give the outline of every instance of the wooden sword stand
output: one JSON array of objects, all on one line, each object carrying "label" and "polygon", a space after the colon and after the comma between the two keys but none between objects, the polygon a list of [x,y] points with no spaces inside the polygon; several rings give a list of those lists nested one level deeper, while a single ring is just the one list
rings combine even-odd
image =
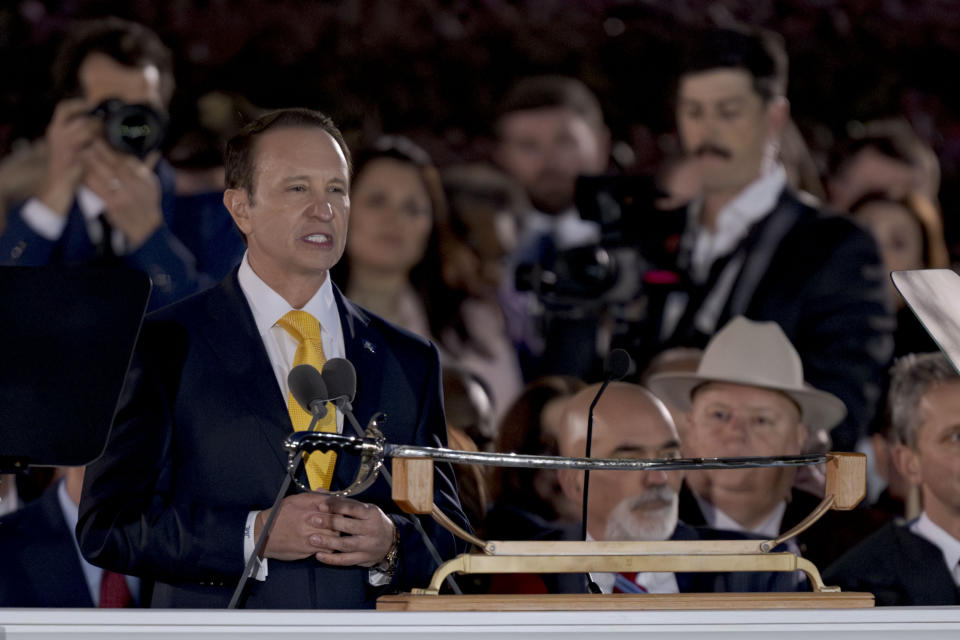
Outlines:
[{"label": "wooden sword stand", "polygon": [[[873,594],[841,592],[839,588],[824,585],[818,570],[811,562],[790,552],[771,552],[775,548],[805,530],[829,510],[852,510],[865,495],[866,456],[853,453],[830,453],[826,465],[826,495],[818,507],[794,528],[774,539],[759,540],[608,542],[553,541],[541,542],[511,541],[484,541],[459,528],[433,504],[433,460],[425,458],[393,458],[393,499],[406,513],[429,514],[452,533],[478,547],[481,553],[462,554],[438,567],[428,587],[405,594],[379,597],[378,610],[435,611],[703,609],[832,608],[861,608],[874,606]],[[807,593],[706,593],[658,594],[440,595],[440,586],[449,574],[632,572],[696,572],[795,571],[804,571],[813,590]]]}]

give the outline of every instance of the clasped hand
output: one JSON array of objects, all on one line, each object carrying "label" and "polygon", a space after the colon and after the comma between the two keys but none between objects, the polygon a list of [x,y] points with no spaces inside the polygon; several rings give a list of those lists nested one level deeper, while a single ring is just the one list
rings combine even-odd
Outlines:
[{"label": "clasped hand", "polygon": [[[265,547],[264,557],[285,561],[297,560],[313,555],[319,561],[329,565],[370,567],[383,560],[393,545],[395,525],[377,506],[351,499],[313,493],[301,493],[284,498]],[[270,511],[265,509],[256,517],[255,534],[257,540]]]}]

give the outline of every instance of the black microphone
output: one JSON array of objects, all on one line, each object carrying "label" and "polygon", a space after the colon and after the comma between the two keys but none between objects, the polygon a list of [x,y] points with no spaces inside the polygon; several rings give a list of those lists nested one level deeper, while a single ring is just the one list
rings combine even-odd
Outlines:
[{"label": "black microphone", "polygon": [[331,358],[323,365],[322,376],[329,394],[328,399],[336,404],[338,400],[345,399],[348,406],[352,403],[356,393],[357,380],[354,365],[344,358]]},{"label": "black microphone", "polygon": [[320,371],[310,364],[300,364],[293,368],[288,375],[288,387],[295,400],[304,410],[313,415],[318,419],[322,419],[327,414],[326,403],[329,398],[328,389]]},{"label": "black microphone", "polygon": [[[605,380],[589,405],[585,454],[586,459],[591,457],[594,411],[602,395],[611,381],[621,379],[630,373],[633,368],[633,360],[625,350],[617,348],[611,351],[607,359]],[[585,469],[584,474],[584,482],[582,504],[582,514],[581,539],[586,541],[587,537],[588,502],[590,469]],[[600,589],[587,572],[588,590],[592,593],[601,593]]]},{"label": "black microphone", "polygon": [[606,370],[608,377],[613,380],[620,380],[629,375],[635,372],[635,364],[628,352],[620,348],[612,350],[608,356]]}]

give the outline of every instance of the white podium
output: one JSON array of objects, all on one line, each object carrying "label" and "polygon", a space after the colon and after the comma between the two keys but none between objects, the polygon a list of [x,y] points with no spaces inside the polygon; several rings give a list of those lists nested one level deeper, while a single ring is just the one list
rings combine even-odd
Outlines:
[{"label": "white podium", "polygon": [[800,640],[844,638],[879,640],[960,639],[960,607],[917,607],[844,610],[680,611],[472,612],[293,611],[0,609],[0,640],[40,640],[70,638],[135,638],[187,640],[221,638],[357,638],[379,640],[394,638],[477,640],[483,638],[523,638],[595,640],[613,639],[664,638],[671,640],[711,640],[715,639]]}]

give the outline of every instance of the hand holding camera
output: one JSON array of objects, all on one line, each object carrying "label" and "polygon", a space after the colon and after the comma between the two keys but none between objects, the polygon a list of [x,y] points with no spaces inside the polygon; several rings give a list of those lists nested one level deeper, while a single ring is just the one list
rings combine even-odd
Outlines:
[{"label": "hand holding camera", "polygon": [[144,104],[128,104],[116,99],[106,100],[91,110],[82,98],[62,100],[57,106],[46,134],[50,149],[47,175],[38,197],[56,213],[66,216],[75,197],[75,192],[81,181],[105,201],[107,221],[125,235],[129,250],[136,250],[162,224],[159,183],[152,170],[159,158],[159,148],[166,131],[167,121],[164,115]]},{"label": "hand holding camera", "polygon": [[62,216],[66,216],[74,199],[76,189],[83,177],[84,167],[82,153],[92,142],[96,138],[99,127],[97,122],[87,117],[89,109],[82,97],[61,101],[56,107],[51,121],[46,132],[46,137],[49,147],[49,153],[46,176],[37,197],[52,210]]},{"label": "hand holding camera", "polygon": [[160,207],[160,183],[151,168],[158,158],[158,152],[154,152],[143,161],[129,154],[120,153],[109,147],[103,139],[96,138],[83,153],[86,168],[84,183],[105,202],[106,208],[104,214],[112,227],[122,232],[127,242],[127,248],[132,251],[140,247],[162,223],[162,215]]}]

